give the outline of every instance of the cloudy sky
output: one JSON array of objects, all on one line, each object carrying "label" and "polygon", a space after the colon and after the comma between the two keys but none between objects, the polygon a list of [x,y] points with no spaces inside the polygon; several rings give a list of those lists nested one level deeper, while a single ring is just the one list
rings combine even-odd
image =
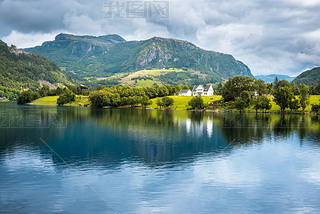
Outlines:
[{"label": "cloudy sky", "polygon": [[49,1],[41,0],[0,0],[0,38],[9,44],[14,44],[21,48],[39,45],[45,41],[54,39],[55,35],[62,32],[83,35],[93,35],[118,34],[128,40],[137,40],[146,39],[156,36],[175,38],[191,41],[202,48],[230,54],[247,64],[255,75],[276,73],[280,74],[297,75],[303,70],[320,65],[320,0],[242,0],[238,1],[230,0],[171,0],[161,3],[136,1],[135,6],[132,2],[101,0],[53,0]]}]

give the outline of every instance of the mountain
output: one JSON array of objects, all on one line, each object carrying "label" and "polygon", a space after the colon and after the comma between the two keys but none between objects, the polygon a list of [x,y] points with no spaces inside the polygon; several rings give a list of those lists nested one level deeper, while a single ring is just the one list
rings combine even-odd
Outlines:
[{"label": "mountain", "polygon": [[[45,42],[40,46],[24,49],[26,51],[41,54],[54,62],[64,70],[80,78],[88,80],[99,79],[121,81],[127,75],[141,70],[164,69],[185,71],[170,74],[185,82],[195,79],[199,82],[205,83],[221,81],[237,75],[252,76],[250,69],[245,64],[236,60],[233,56],[216,52],[204,50],[189,42],[180,40],[155,37],[147,40],[137,41],[127,41],[118,35],[94,36],[78,36],[66,34],[60,34],[56,36],[54,41]],[[164,77],[168,81],[170,78]],[[162,80],[162,83],[166,81]]]},{"label": "mountain", "polygon": [[316,67],[310,70],[305,71],[299,75],[294,79],[294,82],[298,85],[302,82],[307,85],[309,86],[313,84],[316,85],[320,79],[320,67]]},{"label": "mountain", "polygon": [[64,84],[70,84],[58,66],[44,57],[40,55],[33,53],[27,53],[17,49],[16,47],[12,45],[8,48],[7,44],[0,40],[0,97],[5,97],[11,100],[15,100],[22,90],[29,89],[36,89],[41,85],[46,84],[50,86],[55,85],[59,83]]},{"label": "mountain", "polygon": [[290,82],[295,78],[293,77],[292,77],[285,75],[271,74],[269,75],[259,75],[255,76],[256,79],[260,79],[265,81],[265,83],[269,83],[274,82],[274,80],[277,76],[279,80],[286,80]]}]

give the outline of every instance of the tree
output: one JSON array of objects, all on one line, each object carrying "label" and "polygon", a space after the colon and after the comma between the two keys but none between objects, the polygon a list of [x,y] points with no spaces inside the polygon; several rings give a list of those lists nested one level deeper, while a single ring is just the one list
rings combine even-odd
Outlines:
[{"label": "tree", "polygon": [[39,99],[40,98],[40,94],[37,92],[32,92],[33,100]]},{"label": "tree", "polygon": [[313,94],[316,95],[320,95],[320,79],[319,79],[317,84],[314,88],[314,90]]},{"label": "tree", "polygon": [[65,104],[70,103],[74,101],[75,101],[75,95],[72,91],[68,90],[66,90],[66,92],[59,96],[59,98],[57,100],[57,104],[60,106]]},{"label": "tree", "polygon": [[267,88],[268,92],[266,93],[271,94],[273,93],[274,85],[273,83],[267,83]]},{"label": "tree", "polygon": [[240,111],[241,114],[242,112],[245,108],[246,104],[240,97],[237,97],[235,100],[235,108]]},{"label": "tree", "polygon": [[34,99],[32,92],[28,91],[23,91],[25,92],[22,92],[20,96],[19,96],[17,100],[17,104],[24,104],[32,102]]},{"label": "tree", "polygon": [[258,110],[262,109],[262,104],[260,100],[260,96],[259,98],[254,100],[254,110],[255,108],[257,114]]},{"label": "tree", "polygon": [[290,85],[289,81],[285,80],[281,80],[279,83],[279,86],[277,87],[287,87],[291,88],[291,83]]},{"label": "tree", "polygon": [[161,107],[165,107],[167,108],[173,105],[174,104],[174,100],[172,98],[168,97],[167,97],[166,96],[162,98],[157,100],[156,103],[158,107],[159,105],[161,109]]},{"label": "tree", "polygon": [[158,107],[162,108],[163,106],[163,101],[162,103],[161,99],[157,99],[156,103]]},{"label": "tree", "polygon": [[272,107],[272,104],[269,98],[265,96],[263,96],[262,98],[261,96],[262,109],[264,109],[265,113],[268,109],[269,111]]},{"label": "tree", "polygon": [[249,107],[251,103],[251,93],[248,91],[244,91],[240,94],[242,95],[240,96],[242,100],[243,100],[245,104],[245,108],[249,108]]},{"label": "tree", "polygon": [[156,87],[158,92],[158,96],[161,97],[168,96],[169,95],[169,91],[166,86],[163,85],[161,86]]},{"label": "tree", "polygon": [[164,107],[169,107],[173,105],[174,103],[174,99],[169,97],[164,97],[163,96],[162,101]]},{"label": "tree", "polygon": [[304,113],[306,108],[309,104],[310,100],[309,89],[304,83],[300,83],[299,88],[300,86],[299,94],[300,104],[302,108]]},{"label": "tree", "polygon": [[288,108],[291,101],[294,97],[294,95],[290,88],[286,86],[287,87],[281,87],[277,88],[274,92],[274,101],[275,101],[278,106],[279,104],[282,113],[284,112],[286,108]]},{"label": "tree", "polygon": [[50,91],[50,89],[48,85],[42,85],[44,86],[40,88],[39,87],[38,92],[42,98],[43,97],[48,96],[48,95]]},{"label": "tree", "polygon": [[311,112],[313,112],[319,114],[320,112],[320,104],[310,104],[312,105]]},{"label": "tree", "polygon": [[97,87],[98,92],[99,90],[103,90],[107,88],[105,87],[107,86],[99,84]]},{"label": "tree", "polygon": [[223,86],[221,82],[220,82],[217,87],[216,89],[216,93],[217,95],[221,95],[222,93]]},{"label": "tree", "polygon": [[315,95],[315,87],[313,83],[309,88],[309,94],[311,95]]},{"label": "tree", "polygon": [[89,98],[89,99],[91,103],[92,107],[98,108],[102,108],[104,105],[105,100],[104,102],[105,98],[106,100],[105,94],[101,91],[94,91],[90,93]]},{"label": "tree", "polygon": [[[135,107],[137,104],[141,103],[141,97],[139,96],[130,96],[132,97],[127,97],[127,104],[131,106],[131,107]],[[112,105],[111,103],[110,105]]]},{"label": "tree", "polygon": [[291,84],[291,88],[293,93],[295,94],[293,95],[299,95],[299,89],[294,81],[293,81],[289,84]]},{"label": "tree", "polygon": [[263,96],[261,95],[266,94],[268,93],[268,89],[267,86],[263,80],[259,79],[257,80],[255,80],[254,84],[254,88],[256,92],[257,92],[259,96]]},{"label": "tree", "polygon": [[225,101],[230,101],[235,100],[236,97],[240,97],[241,93],[244,91],[253,91],[254,87],[253,88],[254,82],[254,78],[242,76],[236,76],[234,77],[229,79],[224,85],[222,89],[222,96]]},{"label": "tree", "polygon": [[143,96],[140,102],[142,106],[142,107],[146,108],[147,106],[152,104],[152,102],[149,98],[148,96]]},{"label": "tree", "polygon": [[274,87],[274,89],[277,89],[279,86],[279,82],[280,82],[277,76],[276,76],[273,83]]},{"label": "tree", "polygon": [[63,93],[63,89],[61,87],[57,87],[56,90],[56,95],[61,95]]},{"label": "tree", "polygon": [[289,106],[289,107],[291,111],[296,110],[298,110],[300,107],[300,103],[299,99],[295,98],[294,98],[290,101]]},{"label": "tree", "polygon": [[193,97],[188,103],[188,105],[190,105],[192,109],[204,109],[204,102],[201,96],[195,96],[197,97]]},{"label": "tree", "polygon": [[255,105],[254,107],[256,111],[256,112],[261,109],[262,111],[263,109],[266,113],[266,110],[270,110],[272,107],[272,106],[271,102],[269,98],[265,96],[260,96],[254,101]]}]

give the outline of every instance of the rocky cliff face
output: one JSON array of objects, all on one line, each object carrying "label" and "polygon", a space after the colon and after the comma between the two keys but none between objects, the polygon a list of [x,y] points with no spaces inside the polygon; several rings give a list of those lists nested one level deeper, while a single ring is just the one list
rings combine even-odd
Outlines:
[{"label": "rocky cliff face", "polygon": [[176,68],[186,70],[200,71],[202,73],[209,75],[214,75],[218,81],[237,75],[252,76],[249,68],[241,62],[236,60],[230,55],[204,50],[189,42],[180,40],[155,37],[147,40],[139,41],[127,41],[117,35],[109,35],[96,37],[92,36],[77,36],[65,34],[58,34],[54,41],[46,42],[39,46],[25,50],[41,54],[48,58],[62,67],[65,67],[66,71],[71,71],[75,73],[80,77],[85,77],[94,75],[103,77],[108,76],[114,73],[121,73],[134,72],[138,70],[145,69]]}]

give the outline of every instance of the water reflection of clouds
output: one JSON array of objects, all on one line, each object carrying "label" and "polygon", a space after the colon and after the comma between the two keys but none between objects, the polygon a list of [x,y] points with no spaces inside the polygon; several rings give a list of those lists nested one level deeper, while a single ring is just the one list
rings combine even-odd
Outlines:
[{"label": "water reflection of clouds", "polygon": [[313,160],[311,160],[307,161],[309,165],[309,167],[304,168],[306,169],[301,170],[300,176],[301,178],[309,183],[318,185],[319,187],[320,185],[320,171],[319,173],[320,165],[320,158],[319,156],[317,157],[312,157],[318,160],[317,161]]},{"label": "water reflection of clouds", "polygon": [[194,168],[194,179],[203,184],[213,186],[225,185],[227,187],[251,187],[259,185],[261,182],[261,170],[256,164],[252,163],[245,158],[241,155],[233,155],[233,158],[224,158],[216,159],[211,162],[206,162],[197,164]]},{"label": "water reflection of clouds", "polygon": [[45,158],[40,155],[40,151],[36,150],[29,149],[25,147],[17,147],[13,149],[13,152],[8,153],[3,159],[3,163],[6,168],[10,171],[22,171],[27,169],[32,170],[40,171],[53,172],[55,171],[54,165],[51,158],[50,157],[46,158]]}]

